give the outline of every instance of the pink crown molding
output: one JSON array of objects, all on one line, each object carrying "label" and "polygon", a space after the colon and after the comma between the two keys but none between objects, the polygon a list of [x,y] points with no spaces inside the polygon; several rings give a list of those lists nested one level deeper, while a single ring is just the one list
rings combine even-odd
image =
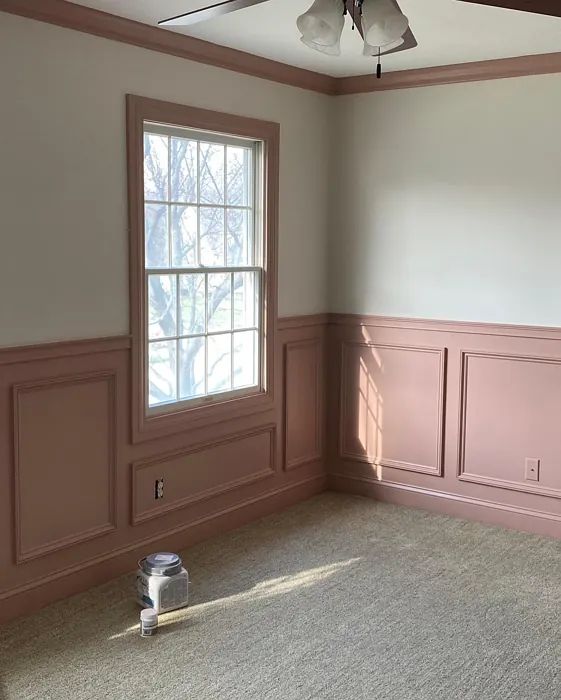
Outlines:
[{"label": "pink crown molding", "polygon": [[379,80],[372,74],[339,78],[300,68],[149,25],[63,0],[0,0],[0,11],[17,15],[193,61],[292,86],[333,96],[409,88],[556,73],[561,72],[561,52],[490,60],[391,72]]}]

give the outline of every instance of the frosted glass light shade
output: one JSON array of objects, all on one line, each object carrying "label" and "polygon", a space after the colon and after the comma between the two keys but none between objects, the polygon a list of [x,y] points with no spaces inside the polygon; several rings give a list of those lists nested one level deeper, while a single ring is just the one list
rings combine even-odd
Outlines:
[{"label": "frosted glass light shade", "polygon": [[338,39],[337,43],[331,46],[327,46],[315,43],[306,39],[302,35],[301,39],[302,43],[311,48],[327,55],[339,56],[341,53],[340,46],[340,42]]},{"label": "frosted glass light shade", "polygon": [[378,54],[383,55],[405,43],[404,38],[400,38],[395,41],[380,47],[376,46],[372,46],[365,41],[364,45],[363,54],[365,56],[378,56]]},{"label": "frosted glass light shade", "polygon": [[317,46],[330,47],[336,46],[340,40],[344,25],[343,6],[341,0],[315,0],[307,12],[298,17],[297,22],[297,26],[302,35],[302,39],[306,42],[312,42],[315,46],[311,48],[317,48]]},{"label": "frosted glass light shade", "polygon": [[400,39],[404,35],[408,28],[409,24],[409,20],[396,6],[391,0],[364,0],[362,8],[362,25],[365,41],[369,45],[375,47],[383,47]]}]

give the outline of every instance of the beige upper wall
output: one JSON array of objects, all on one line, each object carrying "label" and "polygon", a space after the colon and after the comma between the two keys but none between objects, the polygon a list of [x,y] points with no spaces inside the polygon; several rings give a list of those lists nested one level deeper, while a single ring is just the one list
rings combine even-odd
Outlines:
[{"label": "beige upper wall", "polygon": [[[0,210],[2,214],[2,253],[0,257],[0,346],[127,333],[129,328],[124,96],[128,92],[281,122],[279,308],[281,315],[331,311],[561,326],[561,234],[561,74],[332,98],[0,13]],[[327,271],[328,227],[331,231],[329,285]]]},{"label": "beige upper wall", "polygon": [[125,93],[130,93],[281,122],[281,145],[279,260],[279,311],[282,316],[326,311],[326,284],[327,178],[330,136],[329,97],[281,85],[6,14],[0,12],[0,84],[3,88],[0,109],[0,210],[2,218],[2,253],[0,257],[0,346],[129,333],[126,172],[125,157]]},{"label": "beige upper wall", "polygon": [[338,282],[330,287],[330,307],[332,311],[418,317],[561,326],[561,74],[386,92],[337,98],[336,116],[339,134],[345,129],[346,139],[338,144],[340,168],[336,175],[337,197],[331,249],[331,278]]}]

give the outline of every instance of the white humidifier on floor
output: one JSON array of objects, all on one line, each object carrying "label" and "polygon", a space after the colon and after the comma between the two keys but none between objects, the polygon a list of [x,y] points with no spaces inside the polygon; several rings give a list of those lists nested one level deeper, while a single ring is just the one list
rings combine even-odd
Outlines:
[{"label": "white humidifier on floor", "polygon": [[188,596],[189,580],[187,570],[183,567],[181,558],[177,554],[165,552],[152,554],[140,560],[137,575],[137,601],[143,608],[153,608],[158,614],[184,607],[188,605]]}]

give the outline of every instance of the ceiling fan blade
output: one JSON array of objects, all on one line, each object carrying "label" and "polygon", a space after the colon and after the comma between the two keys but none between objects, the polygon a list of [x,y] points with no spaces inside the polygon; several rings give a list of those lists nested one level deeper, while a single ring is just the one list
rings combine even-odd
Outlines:
[{"label": "ceiling fan blade", "polygon": [[260,4],[269,0],[224,0],[212,5],[178,15],[158,22],[159,26],[188,26],[206,20],[218,17],[225,14],[256,5]]},{"label": "ceiling fan blade", "polygon": [[561,17],[561,0],[460,0],[460,1],[469,3],[496,7],[504,9],[509,9],[558,17]]},{"label": "ceiling fan blade", "polygon": [[403,37],[405,43],[389,51],[385,52],[382,51],[381,55],[387,55],[411,49],[417,47],[418,43],[410,27],[409,27]]}]

